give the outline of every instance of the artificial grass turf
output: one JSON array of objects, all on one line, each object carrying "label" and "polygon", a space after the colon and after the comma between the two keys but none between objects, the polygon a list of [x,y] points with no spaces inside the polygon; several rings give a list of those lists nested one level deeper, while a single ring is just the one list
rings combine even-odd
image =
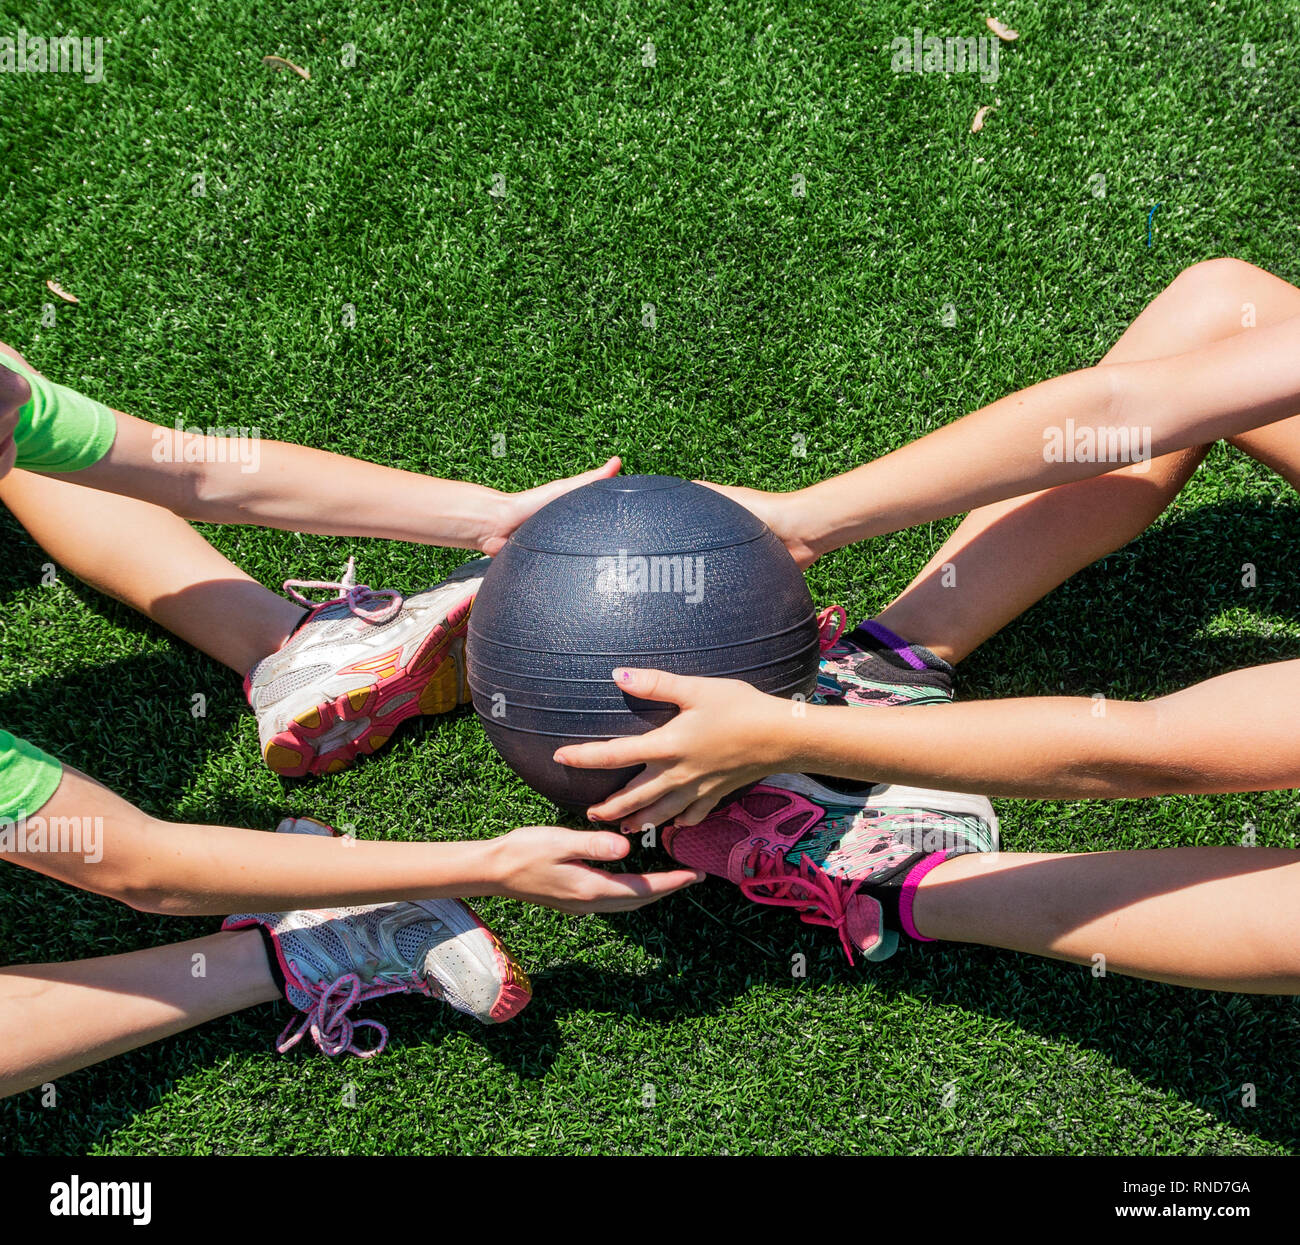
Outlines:
[{"label": "artificial grass turf", "polygon": [[[983,11],[958,4],[613,3],[224,4],[149,5],[27,4],[27,31],[107,36],[104,83],[0,73],[1,335],[47,374],[148,419],[238,427],[409,468],[516,489],[623,454],[627,467],[788,489],[849,467],[1018,387],[1097,360],[1142,307],[1189,262],[1232,253],[1296,281],[1297,17],[1267,3],[1102,5],[1010,6],[996,14],[1022,36],[1001,54],[1000,77],[891,74],[894,36],[984,34]],[[376,1004],[393,1042],[374,1062],[272,1052],[288,1007],[255,1009],[60,1080],[57,1108],[28,1093],[0,1104],[4,1153],[1293,1152],[1300,1109],[1295,1001],[1195,993],[978,948],[904,950],[886,964],[849,969],[830,937],[710,884],[634,915],[576,918],[500,900],[478,905],[533,973],[537,999],[517,1021],[492,1031],[420,999]],[[164,817],[266,827],[292,811],[395,839],[483,837],[557,815],[504,768],[468,711],[403,732],[384,754],[326,782],[281,782],[258,763],[255,725],[227,671],[67,578],[42,587],[43,555],[6,514],[0,532],[0,721]],[[1234,666],[1298,656],[1297,500],[1269,471],[1220,447],[1151,534],[1077,577],[963,664],[959,696],[1065,693],[1148,697]],[[1117,803],[998,802],[1008,850],[1077,850],[1236,842],[1250,821],[1263,845],[1297,845],[1291,792]],[[7,963],[82,958],[195,936],[216,923],[152,917],[9,867],[0,872],[0,948]],[[370,583],[412,588],[437,580],[463,553],[227,527],[204,533],[262,582],[334,576],[350,550]],[[814,596],[868,615],[906,583],[953,524],[940,522],[823,558],[808,574]],[[51,276],[83,300],[42,324]],[[310,83],[260,63],[271,52],[309,68]],[[976,107],[997,102],[980,135],[968,133]]]}]

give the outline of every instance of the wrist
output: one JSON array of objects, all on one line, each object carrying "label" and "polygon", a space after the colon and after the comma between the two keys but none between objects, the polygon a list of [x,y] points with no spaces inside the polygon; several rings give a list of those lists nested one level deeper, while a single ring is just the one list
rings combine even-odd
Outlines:
[{"label": "wrist", "polygon": [[847,526],[836,513],[836,500],[830,486],[833,481],[823,481],[786,495],[790,529],[798,532],[809,550],[818,558],[850,543],[852,537],[846,534]]},{"label": "wrist", "polygon": [[[839,711],[832,706],[802,704],[795,702],[782,731],[781,768],[786,772],[813,772],[834,773],[832,750],[834,735],[826,732],[826,714]],[[843,720],[837,719],[841,727],[847,723]],[[855,720],[862,716],[855,714]]]},{"label": "wrist", "polygon": [[510,850],[507,844],[509,833],[478,842],[476,846],[481,852],[476,861],[480,895],[502,896],[509,893],[507,883],[508,860]]},{"label": "wrist", "polygon": [[506,521],[509,495],[485,486],[464,482],[452,482],[450,496],[444,497],[436,543],[450,546],[482,551],[494,535],[501,530]]},{"label": "wrist", "polygon": [[759,729],[755,732],[754,745],[757,764],[765,773],[785,772],[796,762],[799,752],[799,729],[808,710],[806,700],[788,700],[782,697],[765,695],[763,710],[758,719]]}]

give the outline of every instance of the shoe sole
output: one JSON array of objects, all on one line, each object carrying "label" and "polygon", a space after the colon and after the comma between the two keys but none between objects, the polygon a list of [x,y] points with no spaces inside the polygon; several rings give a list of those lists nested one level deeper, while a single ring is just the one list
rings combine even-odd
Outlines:
[{"label": "shoe sole", "polygon": [[465,906],[477,926],[482,931],[491,947],[498,976],[502,983],[501,991],[489,1010],[487,1023],[498,1024],[512,1018],[525,1008],[532,999],[531,981],[523,968],[514,958],[498,937],[473,909]]},{"label": "shoe sole", "polygon": [[[267,743],[262,754],[268,767],[283,778],[336,773],[348,767],[359,756],[372,754],[386,744],[400,725],[411,717],[442,714],[470,700],[465,668],[464,646],[473,599],[472,595],[449,610],[447,617],[433,628],[402,670],[303,711]],[[353,736],[346,724],[363,722]]]}]

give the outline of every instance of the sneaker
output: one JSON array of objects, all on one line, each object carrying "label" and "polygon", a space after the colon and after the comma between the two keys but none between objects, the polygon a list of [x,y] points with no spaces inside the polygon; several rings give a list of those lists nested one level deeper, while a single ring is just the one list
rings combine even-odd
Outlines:
[{"label": "sneaker", "polygon": [[[223,931],[257,927],[265,939],[272,971],[290,1004],[304,1016],[290,1021],[276,1043],[279,1052],[288,1052],[308,1031],[321,1051],[332,1056],[347,1052],[366,1058],[381,1053],[388,1041],[388,1029],[377,1021],[349,1017],[353,1005],[394,993],[415,993],[442,1001],[486,1024],[501,1023],[518,1013],[532,999],[529,978],[491,930],[461,900],[444,898],[325,909],[231,915],[222,924]],[[334,829],[312,818],[289,818],[281,822],[277,832],[335,836]],[[353,1039],[360,1028],[373,1028],[379,1035],[373,1046],[362,1047]]]},{"label": "sneaker", "polygon": [[845,631],[846,614],[842,606],[832,606],[822,611],[822,653],[816,690],[810,700],[816,704],[846,704],[860,706],[893,706],[947,704],[953,700],[953,667],[924,647],[910,644],[877,622],[867,620],[851,631]]},{"label": "sneaker", "polygon": [[[280,648],[253,667],[245,679],[245,693],[257,716],[261,750],[268,767],[284,777],[340,772],[359,755],[372,753],[385,744],[400,724],[412,716],[442,713],[469,701],[463,649],[471,606],[490,559],[476,559],[461,566],[443,584],[405,598],[394,590],[375,590],[355,583],[354,559],[349,558],[343,579],[337,583],[289,580],[283,585],[290,596],[311,611]],[[308,600],[297,589],[334,589],[338,595],[319,605]]]},{"label": "sneaker", "polygon": [[796,909],[806,923],[833,927],[851,964],[856,950],[871,962],[886,959],[897,949],[900,934],[914,941],[928,942],[911,921],[911,906],[918,883],[931,868],[957,854],[998,851],[998,822],[987,797],[880,783],[853,794],[837,791],[807,775],[779,774],[768,777],[741,796],[720,807],[696,826],[670,826],[663,831],[663,847],[676,861],[734,882],[756,903]]}]

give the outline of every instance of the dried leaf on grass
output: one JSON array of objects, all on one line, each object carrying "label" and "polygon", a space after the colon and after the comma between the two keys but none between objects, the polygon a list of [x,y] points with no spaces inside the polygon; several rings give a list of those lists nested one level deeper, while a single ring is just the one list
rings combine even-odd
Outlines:
[{"label": "dried leaf on grass", "polygon": [[262,62],[275,68],[287,68],[306,81],[310,80],[310,72],[285,58],[275,55],[267,55],[262,57]]}]

